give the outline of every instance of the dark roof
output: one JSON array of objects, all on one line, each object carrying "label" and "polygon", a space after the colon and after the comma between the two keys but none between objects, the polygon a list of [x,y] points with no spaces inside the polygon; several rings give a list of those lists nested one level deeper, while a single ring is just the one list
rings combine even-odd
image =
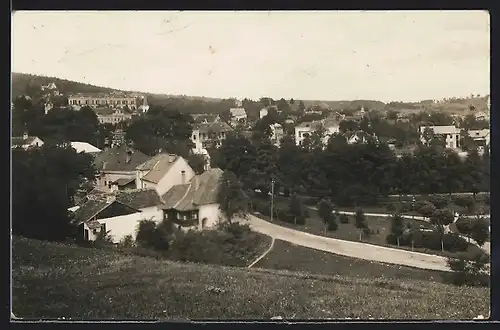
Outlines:
[{"label": "dark roof", "polygon": [[220,178],[224,172],[220,169],[216,168],[205,171],[202,175],[197,175],[190,180],[189,184],[179,185],[173,186],[162,198],[165,204],[164,209],[175,209],[179,211],[185,211],[196,210],[200,205],[213,204],[217,203],[217,198]]},{"label": "dark roof", "polygon": [[200,123],[193,125],[193,130],[198,130],[203,133],[214,132],[228,132],[233,130],[227,123],[218,121],[220,122],[206,123]]},{"label": "dark roof", "polygon": [[139,189],[137,190],[128,190],[120,191],[116,192],[116,200],[121,203],[136,209],[147,208],[147,207],[158,206],[163,204],[155,189]]},{"label": "dark roof", "polygon": [[[144,189],[112,192],[110,193],[101,191],[94,189],[86,197],[84,202],[75,213],[75,220],[79,223],[86,222],[115,202],[122,204],[130,208],[138,210],[144,208],[155,206],[159,206],[163,204],[155,189]],[[107,199],[108,195],[116,197],[109,201]]]},{"label": "dark roof", "polygon": [[82,205],[75,213],[75,219],[78,223],[85,222],[92,218],[111,204],[105,199],[100,199],[96,200],[89,200]]},{"label": "dark roof", "polygon": [[149,171],[142,179],[146,181],[154,183],[158,183],[165,175],[170,169],[177,160],[181,157],[174,154],[160,153],[141,164],[136,167],[137,170],[145,171]]},{"label": "dark roof", "polygon": [[136,179],[134,178],[120,178],[116,180],[112,183],[116,183],[119,186],[124,186],[130,183]]},{"label": "dark roof", "polygon": [[205,114],[194,114],[190,116],[192,116],[195,123],[202,123],[206,121],[206,123],[211,123],[215,122],[219,119],[219,115]]},{"label": "dark roof", "polygon": [[[125,146],[120,146],[118,147],[112,148],[105,150],[97,155],[94,161],[96,168],[101,171],[135,171],[135,168],[150,158],[146,155],[139,151],[128,148]],[[126,162],[127,154],[127,150],[131,150],[131,156],[129,164]]]}]

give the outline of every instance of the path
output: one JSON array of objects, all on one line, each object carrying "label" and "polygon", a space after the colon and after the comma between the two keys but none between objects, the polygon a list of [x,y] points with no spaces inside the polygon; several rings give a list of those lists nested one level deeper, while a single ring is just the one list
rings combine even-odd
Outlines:
[{"label": "path", "polygon": [[[429,219],[425,217],[421,216],[403,215],[401,215],[402,218],[418,220],[429,222]],[[391,216],[391,214],[379,213],[365,213],[364,212],[365,216],[376,217],[387,217]],[[490,242],[485,242],[483,246],[479,248],[481,248],[490,255]],[[355,215],[355,212],[347,211],[337,211],[341,214],[351,215]],[[477,246],[479,245],[474,241],[469,240],[466,236],[459,234],[459,236],[467,240],[471,243]],[[308,208],[312,209],[317,211],[317,208],[313,206],[308,206]],[[462,216],[465,217],[469,218],[474,218],[477,216]]]},{"label": "path", "polygon": [[276,225],[249,214],[248,221],[240,220],[247,223],[255,231],[293,244],[349,257],[373,261],[433,270],[449,271],[444,257],[397,249],[357,242],[348,241],[319,236]]}]

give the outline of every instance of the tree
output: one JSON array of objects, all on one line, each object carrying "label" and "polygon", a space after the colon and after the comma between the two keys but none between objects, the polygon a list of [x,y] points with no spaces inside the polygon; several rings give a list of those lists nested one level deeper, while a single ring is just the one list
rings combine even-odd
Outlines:
[{"label": "tree", "polygon": [[200,174],[204,172],[206,168],[206,163],[205,156],[198,154],[191,153],[188,158],[188,163],[195,172],[196,174]]},{"label": "tree", "polygon": [[359,240],[361,240],[362,233],[363,229],[367,228],[366,219],[365,215],[362,209],[358,208],[356,211],[355,218],[355,225],[359,230],[359,235],[360,233]]},{"label": "tree", "polygon": [[247,198],[238,179],[234,173],[229,171],[225,171],[220,178],[219,187],[217,198],[219,204],[220,204],[219,208],[230,224],[236,215],[242,218],[246,218],[247,208]]},{"label": "tree", "polygon": [[92,156],[83,153],[79,154],[69,146],[60,146],[44,145],[43,147],[26,151],[20,148],[12,150],[12,230],[13,234],[42,240],[61,241],[73,235],[75,228],[67,208],[74,205],[74,196],[83,182],[94,180],[96,172],[92,164]]},{"label": "tree", "polygon": [[257,151],[250,141],[243,136],[238,134],[228,134],[221,147],[217,151],[217,157],[213,157],[216,159],[216,166],[225,171],[233,172],[244,186],[250,185],[248,183],[248,174],[257,155]]},{"label": "tree", "polygon": [[433,215],[436,210],[436,209],[435,205],[428,201],[422,201],[418,202],[415,208],[422,216],[429,218]]},{"label": "tree", "polygon": [[397,240],[397,245],[400,246],[400,237],[402,236],[405,229],[404,221],[400,213],[396,213],[391,216],[391,233]]},{"label": "tree", "polygon": [[479,246],[483,246],[489,237],[489,226],[488,221],[481,217],[477,217],[476,221],[475,221],[471,231],[470,236],[473,240],[475,240]]},{"label": "tree", "polygon": [[444,232],[444,227],[449,225],[453,222],[454,218],[454,216],[453,212],[447,209],[436,209],[430,218],[430,222],[435,225],[436,225],[439,235],[440,233],[441,247],[442,251],[444,251],[444,244],[443,239],[445,231]]},{"label": "tree", "polygon": [[333,213],[333,206],[330,200],[326,198],[323,198],[320,202],[318,208],[318,214],[325,224],[325,232],[328,227],[329,227],[330,223],[330,222],[335,221]]},{"label": "tree", "polygon": [[125,136],[127,140],[132,142],[135,148],[144,153],[151,156],[155,155],[161,151],[173,153],[181,156],[187,158],[192,148],[192,143],[190,139],[192,134],[192,117],[186,114],[182,114],[176,110],[168,110],[162,107],[152,106],[146,116],[141,117],[133,121],[127,129]]},{"label": "tree", "polygon": [[296,193],[293,193],[291,197],[289,209],[291,215],[293,216],[294,220],[294,224],[297,224],[297,218],[299,218],[303,217],[304,210],[303,209],[302,203],[298,197]]}]

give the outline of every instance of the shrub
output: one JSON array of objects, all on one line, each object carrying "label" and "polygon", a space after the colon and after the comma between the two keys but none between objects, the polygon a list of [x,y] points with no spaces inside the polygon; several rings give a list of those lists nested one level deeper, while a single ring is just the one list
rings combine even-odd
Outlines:
[{"label": "shrub", "polygon": [[453,202],[458,206],[465,207],[463,208],[471,209],[475,203],[473,197],[469,196],[462,196],[458,195],[458,196],[453,197]]},{"label": "shrub", "polygon": [[119,247],[128,248],[134,247],[135,245],[135,243],[132,235],[127,235],[121,239],[119,243]]},{"label": "shrub", "polygon": [[196,231],[192,230],[182,234],[177,235],[170,245],[169,254],[170,258],[181,261],[187,261],[232,266],[245,266],[257,256],[258,252],[258,248],[262,243],[263,237],[251,231],[249,226],[245,224],[233,223],[218,226],[220,227],[216,230]]},{"label": "shrub", "polygon": [[370,228],[366,227],[365,226],[362,230],[364,235],[369,237],[370,236],[374,234],[374,233]]},{"label": "shrub", "polygon": [[335,219],[336,218],[331,218],[333,219],[330,219],[327,225],[327,230],[330,231],[336,231],[338,228],[338,224]]},{"label": "shrub", "polygon": [[168,250],[169,246],[169,236],[171,233],[171,224],[168,224],[164,221],[160,224],[157,225],[153,220],[142,220],[139,224],[137,231],[136,241],[139,246],[146,248],[151,248],[159,250]]},{"label": "shrub", "polygon": [[465,251],[467,250],[468,246],[468,244],[466,240],[454,233],[448,233],[443,236],[443,244],[444,250],[452,252]]},{"label": "shrub", "polygon": [[390,203],[386,205],[386,210],[389,212],[393,212],[397,209],[396,205],[392,204],[394,203]]},{"label": "shrub", "polygon": [[437,195],[433,195],[435,196],[431,196],[430,201],[436,208],[440,209],[444,208],[448,206],[450,202],[447,198]]},{"label": "shrub", "polygon": [[340,213],[339,219],[340,223],[344,224],[348,224],[349,222],[349,218],[346,214],[342,213],[341,215]]},{"label": "shrub", "polygon": [[296,218],[296,224],[299,225],[305,225],[306,223],[306,219],[304,215],[302,215]]},{"label": "shrub", "polygon": [[487,266],[490,261],[488,256],[486,255],[477,254],[472,261],[467,260],[463,257],[459,256],[458,258],[447,258],[447,264],[453,272],[451,274],[447,273],[443,274],[444,281],[458,286],[466,285],[473,286],[489,286],[490,280],[487,271]]}]

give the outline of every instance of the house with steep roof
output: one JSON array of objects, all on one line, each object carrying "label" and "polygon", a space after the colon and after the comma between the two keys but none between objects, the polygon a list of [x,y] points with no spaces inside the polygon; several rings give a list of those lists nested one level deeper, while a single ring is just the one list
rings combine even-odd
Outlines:
[{"label": "house with steep roof", "polygon": [[377,138],[373,135],[373,136],[361,130],[356,130],[358,131],[349,131],[344,133],[344,135],[348,144],[365,143],[366,143],[371,139],[375,139],[376,142]]},{"label": "house with steep roof", "polygon": [[132,115],[131,111],[127,111],[127,109],[123,108],[96,108],[92,110],[94,110],[97,116],[98,120],[100,124],[117,124],[131,119]]},{"label": "house with steep roof", "polygon": [[75,223],[78,227],[78,237],[87,241],[91,241],[96,239],[100,232],[109,232],[113,242],[117,243],[127,235],[131,235],[135,239],[139,223],[143,220],[152,220],[159,224],[163,219],[163,204],[159,196],[154,189],[133,190],[129,191],[103,192],[96,189],[85,197],[78,207],[74,207],[74,219]]},{"label": "house with steep roof", "polygon": [[26,150],[31,148],[35,148],[43,146],[44,142],[39,138],[35,136],[30,136],[26,133],[24,133],[23,136],[19,137],[12,137],[11,146],[12,148],[16,148],[20,147]]},{"label": "house with steep roof", "polygon": [[136,171],[136,167],[149,159],[150,157],[137,150],[136,150],[123,145],[113,148],[108,148],[97,154],[94,160],[94,164],[99,173],[96,179],[96,185],[99,189],[111,191],[115,182],[120,189],[135,188]]},{"label": "house with steep roof", "polygon": [[209,123],[194,124],[191,137],[191,140],[195,146],[194,148],[197,152],[201,152],[202,149],[206,149],[212,147],[220,147],[225,139],[227,138],[227,134],[233,130],[227,123],[220,121]]},{"label": "house with steep roof", "polygon": [[220,179],[223,173],[222,169],[216,168],[212,168],[199,175],[194,176],[190,181],[183,184],[175,185],[161,197],[164,203],[163,209],[165,213],[165,219],[171,222],[179,228],[186,229],[201,229],[213,227],[223,219],[219,206],[218,199],[218,195],[220,184]]},{"label": "house with steep roof", "polygon": [[160,196],[164,194],[173,186],[179,184],[183,184],[189,181],[196,174],[188,163],[183,157],[173,154],[161,153],[136,166],[136,189],[142,189],[146,188],[155,189]]}]

